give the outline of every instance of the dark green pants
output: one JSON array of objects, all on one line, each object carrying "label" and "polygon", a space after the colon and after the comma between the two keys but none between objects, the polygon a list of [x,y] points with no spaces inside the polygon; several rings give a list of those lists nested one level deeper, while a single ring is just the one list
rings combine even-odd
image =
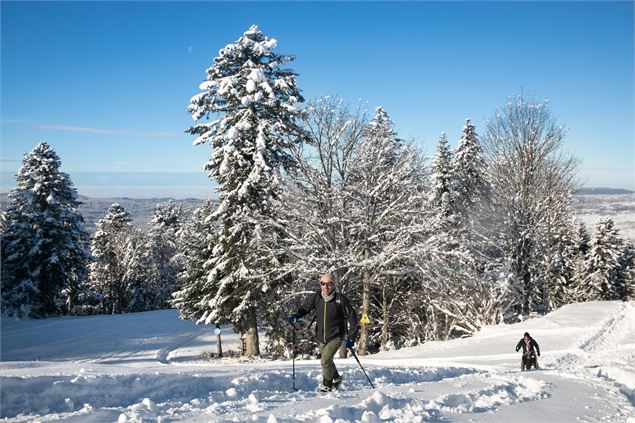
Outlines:
[{"label": "dark green pants", "polygon": [[321,364],[324,381],[332,381],[338,373],[333,360],[336,353],[340,347],[344,339],[339,337],[331,340],[325,343],[320,342],[319,347],[321,354]]}]

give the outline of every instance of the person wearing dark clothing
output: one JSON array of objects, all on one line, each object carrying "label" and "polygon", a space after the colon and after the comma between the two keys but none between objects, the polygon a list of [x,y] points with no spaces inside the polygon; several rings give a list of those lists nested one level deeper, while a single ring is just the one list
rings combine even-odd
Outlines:
[{"label": "person wearing dark clothing", "polygon": [[299,309],[288,317],[289,324],[295,324],[296,320],[310,313],[315,312],[317,325],[316,332],[321,358],[323,381],[320,390],[327,392],[338,388],[343,378],[338,373],[333,360],[335,354],[345,339],[347,348],[352,348],[357,331],[358,321],[357,316],[347,297],[336,291],[333,274],[327,273],[320,279],[320,291],[309,295]]},{"label": "person wearing dark clothing", "polygon": [[516,348],[517,353],[522,347],[523,353],[521,364],[521,371],[527,370],[531,369],[532,366],[537,369],[538,367],[537,356],[540,356],[540,349],[538,343],[532,338],[528,332],[525,332],[523,338],[517,343]]}]

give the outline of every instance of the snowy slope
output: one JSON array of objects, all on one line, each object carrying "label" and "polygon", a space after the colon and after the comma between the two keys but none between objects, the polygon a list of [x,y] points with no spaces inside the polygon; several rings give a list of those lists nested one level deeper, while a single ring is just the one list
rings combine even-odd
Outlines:
[{"label": "snowy slope", "polygon": [[[544,317],[517,324],[486,327],[473,338],[439,342],[360,358],[377,388],[372,390],[353,358],[335,360],[344,376],[343,390],[323,395],[315,392],[321,377],[317,360],[296,360],[298,392],[291,391],[291,361],[200,360],[200,354],[215,349],[215,338],[210,328],[179,320],[174,310],[123,315],[20,321],[2,319],[0,376],[1,390],[0,415],[8,421],[208,421],[330,421],[538,422],[635,422],[635,303],[596,302],[567,306]],[[542,369],[520,373],[515,344],[526,330],[540,343]],[[238,348],[238,337],[224,331],[224,351]]]}]

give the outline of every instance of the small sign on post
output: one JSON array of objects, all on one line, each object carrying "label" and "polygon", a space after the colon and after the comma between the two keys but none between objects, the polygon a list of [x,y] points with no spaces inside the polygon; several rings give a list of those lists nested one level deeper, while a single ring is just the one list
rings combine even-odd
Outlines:
[{"label": "small sign on post", "polygon": [[221,333],[221,329],[219,325],[217,324],[215,330],[214,328],[214,332],[217,338],[216,337],[217,347],[217,357],[220,358],[223,356],[222,350]]},{"label": "small sign on post", "polygon": [[361,320],[359,321],[363,324],[370,324],[370,322],[369,318],[367,314],[363,314]]}]

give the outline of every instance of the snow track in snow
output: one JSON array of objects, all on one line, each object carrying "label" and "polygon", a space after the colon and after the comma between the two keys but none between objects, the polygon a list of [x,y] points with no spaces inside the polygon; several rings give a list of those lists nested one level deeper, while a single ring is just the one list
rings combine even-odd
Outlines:
[{"label": "snow track in snow", "polygon": [[[635,423],[635,377],[631,368],[635,358],[635,304],[601,302],[566,306],[546,316],[512,325],[489,326],[472,338],[433,342],[418,347],[359,357],[377,389],[372,389],[353,358],[335,360],[344,379],[341,391],[325,394],[316,391],[321,379],[319,360],[296,360],[296,391],[292,391],[291,362],[227,358],[203,362],[200,354],[214,349],[214,337],[209,328],[178,320],[174,310],[126,315],[38,321],[2,321],[2,360],[0,364],[0,416],[8,422],[54,421],[77,422],[135,422],[158,421],[217,422],[250,420],[262,422],[371,422],[386,421],[465,422],[602,421]],[[541,345],[544,370],[523,372],[517,371],[519,356],[513,352],[519,336],[528,329]],[[238,347],[238,337],[228,332],[224,336],[226,350]]]},{"label": "snow track in snow", "polygon": [[[151,398],[157,410],[165,411],[194,401],[215,409],[222,414],[240,411],[247,404],[253,403],[253,398],[258,398],[259,408],[266,409],[292,394],[299,401],[312,401],[325,395],[316,392],[321,379],[321,370],[313,368],[297,371],[295,384],[300,388],[299,393],[290,393],[292,375],[288,369],[275,369],[247,372],[237,375],[235,371],[216,374],[207,370],[200,372],[132,374],[107,375],[90,373],[82,370],[75,375],[60,376],[8,377],[2,379],[2,417],[15,417],[20,414],[31,416],[53,413],[78,412],[89,404],[91,409],[110,407],[132,406],[142,402],[146,398]],[[370,371],[376,381],[390,380],[389,387],[439,381],[477,373],[472,369],[450,368],[434,369],[377,368]],[[345,390],[334,394],[348,396],[353,393],[366,391],[367,380],[356,367],[342,366],[341,370],[345,381]]]},{"label": "snow track in snow", "polygon": [[560,374],[584,380],[594,378],[598,384],[603,385],[605,389],[622,393],[634,407],[635,405],[635,372],[632,367],[635,362],[635,303],[629,302],[619,304],[614,313],[592,327],[587,334],[580,339],[574,349],[563,354],[547,367],[557,369]]}]

